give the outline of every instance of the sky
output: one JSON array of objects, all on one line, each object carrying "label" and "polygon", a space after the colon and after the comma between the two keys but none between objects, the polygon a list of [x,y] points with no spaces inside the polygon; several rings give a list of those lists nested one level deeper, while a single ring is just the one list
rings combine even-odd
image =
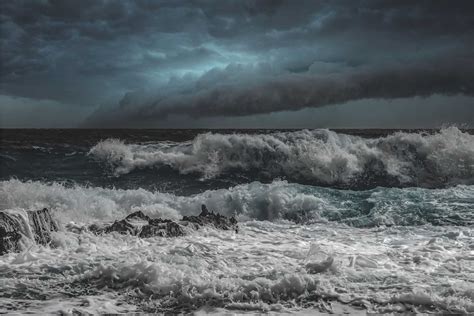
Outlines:
[{"label": "sky", "polygon": [[278,0],[194,1],[166,0],[34,0],[0,0],[0,127],[163,128],[426,128],[453,125],[474,129],[474,0],[343,0],[326,1]]}]

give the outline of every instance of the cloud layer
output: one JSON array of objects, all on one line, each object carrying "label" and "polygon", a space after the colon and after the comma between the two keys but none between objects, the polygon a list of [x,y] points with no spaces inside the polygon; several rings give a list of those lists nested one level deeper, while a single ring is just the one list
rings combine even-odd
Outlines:
[{"label": "cloud layer", "polygon": [[0,95],[58,102],[67,106],[90,107],[101,106],[85,121],[83,126],[128,126],[142,123],[152,125],[171,116],[208,117],[224,117],[245,116],[282,111],[293,111],[363,99],[391,99],[434,95],[473,95],[474,65],[474,3],[470,1],[332,1],[121,1],[91,0],[82,1],[64,0],[34,1],[18,0],[3,3],[0,18],[2,32],[0,58],[2,62]]}]

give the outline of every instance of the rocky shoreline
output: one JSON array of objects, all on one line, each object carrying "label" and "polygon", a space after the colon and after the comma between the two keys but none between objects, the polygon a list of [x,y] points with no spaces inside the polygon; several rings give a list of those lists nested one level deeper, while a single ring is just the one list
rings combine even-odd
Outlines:
[{"label": "rocky shoreline", "polygon": [[94,224],[89,226],[88,230],[96,234],[104,234],[114,232],[133,235],[143,238],[156,237],[177,237],[185,235],[187,230],[197,230],[201,227],[208,226],[223,230],[232,230],[238,233],[238,227],[237,220],[233,217],[229,218],[214,212],[209,211],[205,205],[202,205],[201,212],[198,216],[185,216],[179,221],[174,221],[167,219],[155,218],[151,218],[142,212],[138,211],[131,214],[122,220],[118,220],[109,225],[101,226]]},{"label": "rocky shoreline", "polygon": [[0,211],[0,255],[10,252],[16,252],[21,250],[22,239],[25,238],[42,245],[48,245],[51,240],[51,232],[58,231],[58,225],[53,219],[48,209],[44,208],[43,210],[20,212],[10,212]]},{"label": "rocky shoreline", "polygon": [[[200,214],[196,216],[185,216],[179,221],[174,221],[167,219],[155,218],[151,218],[141,211],[134,212],[123,219],[117,220],[113,223],[109,225],[101,225],[93,224],[84,229],[98,235],[116,232],[122,234],[128,234],[142,238],[157,237],[177,237],[186,235],[189,230],[197,230],[204,226],[208,226],[223,230],[231,230],[237,232],[239,229],[237,221],[234,217],[228,217],[209,211],[205,205],[202,205]],[[11,252],[18,252],[22,250],[22,242],[25,238],[40,245],[49,245],[51,241],[51,232],[59,231],[58,225],[53,219],[49,210],[45,208],[37,211],[17,212],[10,212],[0,211],[0,255]],[[83,229],[77,232],[84,231]]]}]

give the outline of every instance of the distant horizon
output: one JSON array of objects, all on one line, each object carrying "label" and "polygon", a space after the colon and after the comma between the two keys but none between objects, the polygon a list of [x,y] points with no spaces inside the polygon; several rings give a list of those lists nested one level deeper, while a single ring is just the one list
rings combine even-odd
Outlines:
[{"label": "distant horizon", "polygon": [[293,128],[289,127],[277,128],[268,128],[264,127],[260,128],[233,128],[229,127],[223,128],[216,127],[210,128],[157,128],[149,127],[137,128],[133,127],[115,128],[110,127],[98,128],[67,127],[0,127],[0,130],[230,130],[287,130],[308,130],[325,129],[337,131],[354,130],[354,131],[363,130],[384,130],[388,131],[405,130],[421,131],[422,130],[442,130],[451,127],[455,127],[462,131],[469,131],[474,130],[474,127],[461,127],[453,125],[442,127],[434,127],[394,128],[378,128],[374,127],[364,128],[342,128],[320,127],[297,127]]}]

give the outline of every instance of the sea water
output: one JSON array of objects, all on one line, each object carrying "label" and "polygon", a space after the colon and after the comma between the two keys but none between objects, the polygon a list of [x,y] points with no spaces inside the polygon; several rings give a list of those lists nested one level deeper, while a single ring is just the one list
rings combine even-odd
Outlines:
[{"label": "sea water", "polygon": [[[0,255],[0,312],[75,313],[176,312],[219,313],[271,312],[275,313],[376,312],[441,312],[474,313],[474,137],[470,132],[451,127],[436,131],[349,131],[311,130],[283,131],[112,130],[3,130],[1,139],[0,210],[11,212],[49,208],[61,231],[53,233],[51,246],[25,244],[21,252]],[[98,237],[82,229],[91,223],[109,223],[139,209],[152,217],[175,219],[199,213],[201,203],[224,215],[237,217],[241,230],[237,233],[208,227],[179,238],[142,238],[114,233]]]}]

